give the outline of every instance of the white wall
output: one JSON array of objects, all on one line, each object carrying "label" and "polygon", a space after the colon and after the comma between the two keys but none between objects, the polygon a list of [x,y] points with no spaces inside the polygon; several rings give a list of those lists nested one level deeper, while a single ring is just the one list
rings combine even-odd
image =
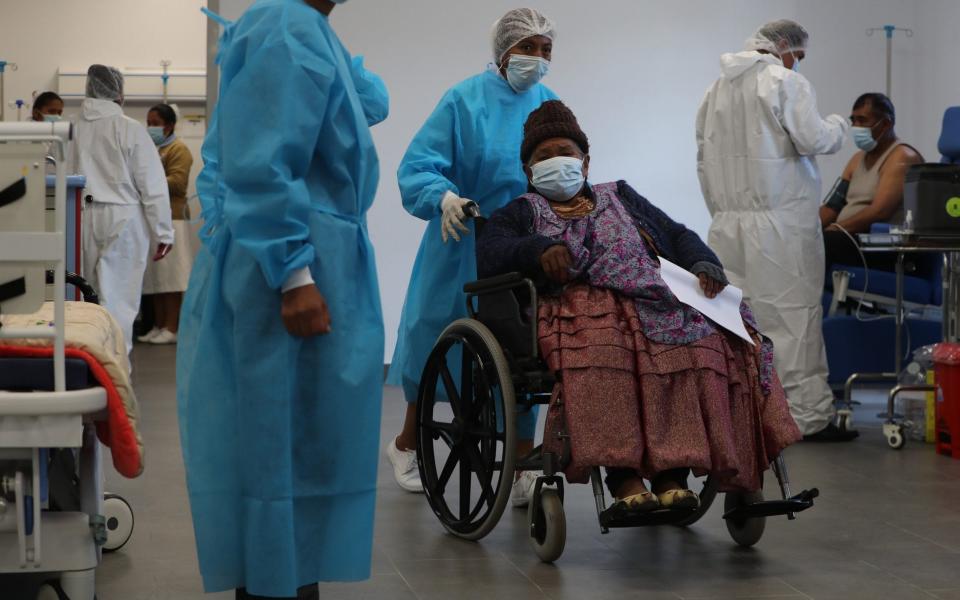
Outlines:
[{"label": "white wall", "polygon": [[937,142],[941,129],[943,112],[947,107],[960,105],[960,63],[956,49],[957,29],[960,24],[960,3],[956,0],[924,0],[914,39],[916,42],[920,59],[917,65],[917,93],[919,100],[917,111],[919,148],[928,161],[938,162],[940,155],[937,149]]},{"label": "white wall", "polygon": [[34,91],[55,90],[57,69],[61,67],[85,70],[91,63],[99,62],[123,68],[158,69],[162,59],[172,60],[172,68],[204,68],[206,51],[205,17],[199,12],[204,0],[32,0],[28,1],[4,0],[0,5],[0,59],[17,63],[20,70],[6,73],[7,120],[15,120],[16,114],[10,115],[9,102],[20,98],[31,102]]},{"label": "white wall", "polygon": [[[171,69],[204,69],[206,53],[206,19],[199,11],[205,0],[1,0],[0,5],[0,59],[17,63],[18,71],[7,71],[5,79],[6,120],[17,120],[17,111],[10,106],[18,98],[28,102],[20,118],[29,119],[32,100],[36,93],[48,90],[57,91],[57,73],[60,68],[85,71],[91,63],[103,63],[123,69],[159,69],[161,60],[172,60]],[[196,160],[193,177],[199,169],[199,149],[204,129],[203,122],[184,122],[179,127],[181,136],[194,153]],[[144,122],[147,110],[154,103],[128,101],[123,108],[127,115]],[[180,105],[182,115],[203,113],[202,103]],[[80,101],[72,100],[67,103],[65,115],[77,114]]]}]

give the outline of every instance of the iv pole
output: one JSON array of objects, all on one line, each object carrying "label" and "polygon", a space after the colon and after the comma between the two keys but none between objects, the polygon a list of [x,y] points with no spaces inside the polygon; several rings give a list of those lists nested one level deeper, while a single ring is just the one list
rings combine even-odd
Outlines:
[{"label": "iv pole", "polygon": [[5,107],[4,82],[4,74],[7,67],[9,67],[11,71],[16,71],[18,67],[15,63],[7,62],[9,61],[0,60],[0,122],[4,121]]},{"label": "iv pole", "polygon": [[885,25],[882,27],[868,28],[865,33],[870,36],[879,31],[884,31],[886,38],[886,94],[888,98],[892,98],[892,48],[893,36],[895,31],[903,31],[907,37],[913,37],[913,32],[911,29],[894,27],[894,25]]},{"label": "iv pole", "polygon": [[164,104],[168,104],[168,81],[170,76],[168,72],[168,68],[173,62],[169,60],[162,60],[160,63],[163,69],[163,72],[161,76],[163,87],[163,92],[162,96]]}]

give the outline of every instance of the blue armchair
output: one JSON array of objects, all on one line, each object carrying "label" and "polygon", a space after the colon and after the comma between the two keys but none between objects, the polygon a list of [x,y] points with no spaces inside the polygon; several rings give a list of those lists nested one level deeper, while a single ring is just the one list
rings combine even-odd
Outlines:
[{"label": "blue armchair", "polygon": [[941,135],[938,142],[938,149],[942,155],[941,159],[941,163],[948,164],[960,164],[960,106],[955,106],[947,109],[944,114]]}]

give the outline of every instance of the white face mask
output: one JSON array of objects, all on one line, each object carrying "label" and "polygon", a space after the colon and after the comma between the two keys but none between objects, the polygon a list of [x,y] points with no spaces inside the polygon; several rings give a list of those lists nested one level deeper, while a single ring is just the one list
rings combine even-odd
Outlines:
[{"label": "white face mask", "polygon": [[515,92],[520,93],[527,91],[539,82],[549,71],[549,61],[540,57],[514,54],[507,57],[506,79]]},{"label": "white face mask", "polygon": [[531,168],[532,175],[531,182],[538,192],[548,199],[555,202],[566,202],[572,199],[583,187],[585,180],[583,173],[583,160],[573,157],[558,156],[534,164]]}]

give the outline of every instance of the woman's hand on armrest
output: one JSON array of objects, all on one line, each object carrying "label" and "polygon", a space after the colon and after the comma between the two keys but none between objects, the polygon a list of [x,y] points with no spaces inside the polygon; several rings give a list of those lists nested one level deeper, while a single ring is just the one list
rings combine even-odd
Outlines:
[{"label": "woman's hand on armrest", "polygon": [[701,288],[706,296],[711,299],[716,297],[726,286],[726,283],[712,278],[704,273],[700,273],[698,276]]},{"label": "woman's hand on armrest", "polygon": [[544,272],[551,280],[562,284],[568,282],[570,278],[570,270],[573,265],[573,259],[567,247],[561,244],[557,244],[549,247],[540,257],[540,265]]}]

